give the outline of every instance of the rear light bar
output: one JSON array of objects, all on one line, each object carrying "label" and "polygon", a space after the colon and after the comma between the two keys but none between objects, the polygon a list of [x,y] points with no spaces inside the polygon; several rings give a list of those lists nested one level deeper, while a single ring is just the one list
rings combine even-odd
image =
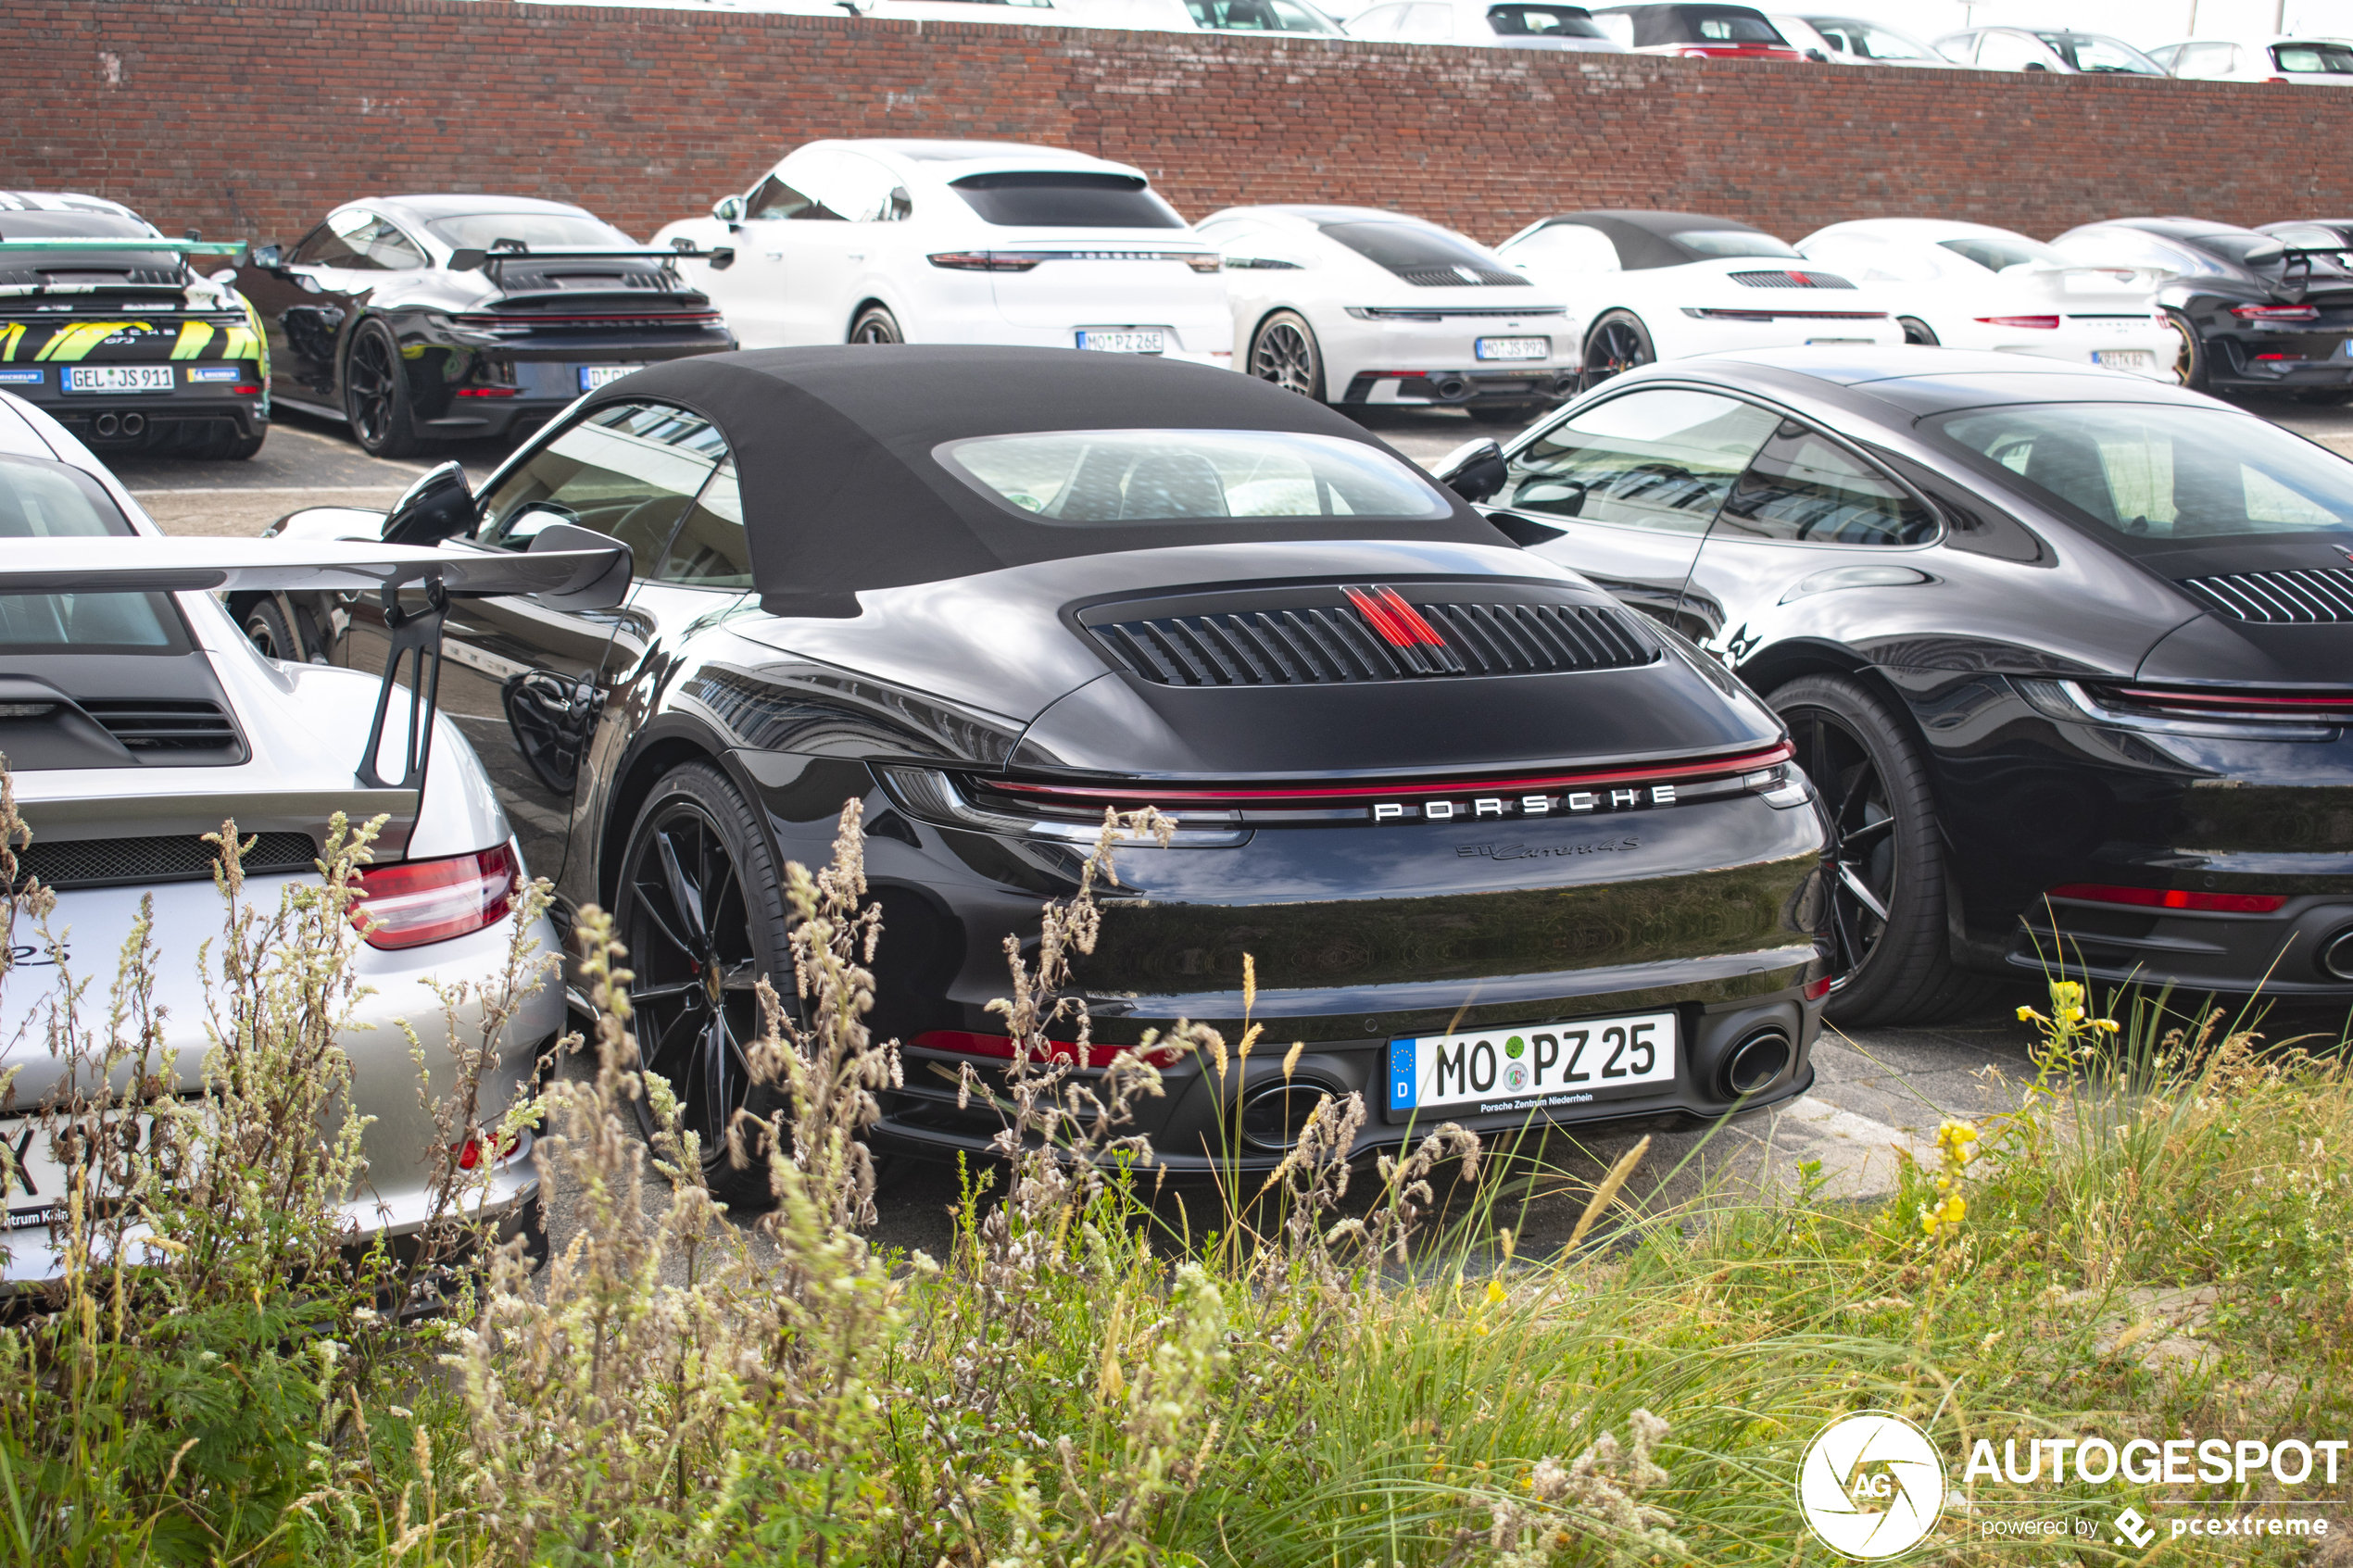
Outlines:
[{"label": "rear light bar", "polygon": [[463,386],[454,390],[454,395],[460,397],[503,398],[519,396],[521,389],[517,386]]},{"label": "rear light bar", "polygon": [[2162,711],[2187,718],[2292,722],[2353,722],[2353,695],[2259,695],[2132,686],[2113,686],[2097,690],[2104,702],[2128,704],[2140,709]]},{"label": "rear light bar", "polygon": [[1728,44],[1685,44],[1664,49],[1659,52],[1677,57],[1726,58],[1752,58],[1793,61],[1803,60],[1803,56],[1797,50],[1773,45]]},{"label": "rear light bar", "polygon": [[930,254],[926,258],[933,266],[950,270],[1019,272],[1031,270],[1044,261],[1177,261],[1198,273],[1214,274],[1222,271],[1225,262],[1215,252],[1121,250],[1034,250],[1013,251],[975,250]]},{"label": "rear light bar", "polygon": [[[912,1047],[1009,1060],[1014,1059],[1013,1041],[1008,1037],[961,1031],[937,1030],[922,1033],[908,1043]],[[1104,1068],[1133,1047],[1095,1043],[1087,1047],[1085,1067]],[[1048,1040],[1046,1059],[1076,1062],[1080,1049],[1075,1042]],[[1168,1065],[1176,1060],[1181,1053],[1175,1047],[1162,1047],[1144,1054],[1146,1060],[1156,1065]]]},{"label": "rear light bar", "polygon": [[1883,320],[1888,319],[1888,312],[1785,309],[1767,307],[1685,307],[1682,313],[1695,319],[1705,319],[1768,321],[1773,320]]},{"label": "rear light bar", "polygon": [[2301,322],[2318,320],[2320,313],[2316,307],[2309,305],[2283,306],[2241,305],[2230,307],[2230,313],[2240,320],[2257,321]]},{"label": "rear light bar", "polygon": [[722,324],[724,317],[715,309],[655,313],[607,314],[544,314],[530,312],[464,312],[451,318],[460,327],[513,330],[547,325],[649,326],[684,326],[714,327]]},{"label": "rear light bar", "polygon": [[509,915],[519,889],[520,869],[510,845],[502,845],[481,852],[428,860],[397,862],[361,869],[350,918],[371,947],[395,950],[421,947],[486,929]]},{"label": "rear light bar", "polygon": [[2061,324],[2061,318],[2057,315],[2024,315],[2020,316],[1997,316],[1974,319],[1980,323],[2010,328],[2042,330],[2057,330]]},{"label": "rear light bar", "polygon": [[1373,799],[1402,799],[1519,791],[1586,791],[1601,785],[1636,785],[1771,771],[1793,759],[1793,747],[1784,743],[1755,752],[1697,761],[1496,779],[1401,781],[1365,784],[1324,784],[1285,788],[1186,788],[1167,789],[1055,784],[998,780],[984,781],[988,791],[1021,796],[1043,805],[1100,809],[1106,804],[1238,807],[1259,805],[1311,805],[1327,802]]},{"label": "rear light bar", "polygon": [[2160,909],[2237,913],[2271,913],[2280,909],[2287,900],[2284,895],[2211,893],[2108,884],[2072,883],[2052,887],[2046,896],[2052,898]]}]

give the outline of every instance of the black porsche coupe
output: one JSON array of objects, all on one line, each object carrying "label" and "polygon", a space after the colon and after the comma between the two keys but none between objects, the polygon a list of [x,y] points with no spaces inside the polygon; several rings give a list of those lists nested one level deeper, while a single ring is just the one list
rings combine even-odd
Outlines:
[{"label": "black porsche coupe", "polygon": [[1944,1017],[1980,973],[2030,978],[2057,966],[2095,980],[2345,1006],[2353,989],[2353,462],[2219,400],[2128,374],[2028,357],[1940,348],[1756,350],[1646,367],[1614,379],[1495,453],[1466,454],[1447,473],[1538,556],[1570,566],[1707,648],[1780,713],[1832,822],[1838,975],[1829,1014],[1843,1024]]},{"label": "black porsche coupe", "polygon": [[[382,523],[388,538],[467,533],[483,550],[522,550],[552,526],[595,530],[630,545],[639,583],[619,615],[563,613],[528,599],[475,601],[451,610],[441,700],[489,764],[535,872],[613,909],[631,949],[643,1041],[707,1135],[742,1101],[754,978],[786,967],[781,864],[821,863],[846,798],[865,802],[870,881],[886,911],[875,1025],[904,1041],[911,1067],[876,1135],[885,1148],[980,1151],[997,1124],[924,1066],[1003,1058],[1004,935],[1036,929],[1041,901],[1069,892],[1107,805],[1163,807],[1181,824],[1171,845],[1125,847],[1101,943],[1078,972],[1103,1043],[1178,1020],[1238,1021],[1245,953],[1259,975],[1255,1017],[1305,1050],[1287,1081],[1275,1050],[1226,1085],[1180,1065],[1149,1130],[1172,1168],[1201,1169],[1235,1124],[1251,1163],[1273,1164],[1318,1096],[1358,1090],[1374,1113],[1361,1153],[1446,1119],[1483,1128],[1614,1119],[1705,1120],[1802,1094],[1827,966],[1817,935],[1822,827],[1777,720],[1713,663],[1566,570],[1517,548],[1462,501],[1340,414],[1231,372],[1055,349],[910,346],[772,349],[659,365],[602,389],[468,495],[453,468]],[[333,657],[375,667],[385,646],[365,606],[285,606],[345,628]],[[285,521],[290,536],[374,530],[374,514],[310,512]],[[714,1182],[749,1202],[765,1179],[714,1168]]]},{"label": "black porsche coupe", "polygon": [[734,339],[707,296],[683,283],[673,264],[681,253],[725,263],[733,254],[647,248],[584,208],[510,194],[387,195],[339,205],[295,244],[257,245],[236,280],[268,332],[271,395],[278,404],[346,421],[359,445],[375,457],[411,456],[434,441],[519,436],[535,430],[583,394],[645,364],[734,348]]}]

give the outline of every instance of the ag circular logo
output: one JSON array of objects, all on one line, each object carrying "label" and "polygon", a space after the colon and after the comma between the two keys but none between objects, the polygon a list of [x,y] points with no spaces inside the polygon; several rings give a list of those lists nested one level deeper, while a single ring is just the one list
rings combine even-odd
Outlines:
[{"label": "ag circular logo", "polygon": [[1802,1460],[1797,1481],[1797,1500],[1808,1526],[1826,1546],[1848,1558],[1869,1562],[1894,1557],[1912,1548],[1929,1534],[1940,1516],[1945,1487],[1944,1466],[1933,1444],[1918,1427],[1902,1417],[1882,1411],[1860,1411],[1831,1422],[1812,1440]]}]

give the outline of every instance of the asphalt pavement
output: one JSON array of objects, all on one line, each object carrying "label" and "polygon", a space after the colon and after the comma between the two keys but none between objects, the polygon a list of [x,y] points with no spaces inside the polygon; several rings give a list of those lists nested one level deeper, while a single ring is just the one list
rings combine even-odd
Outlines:
[{"label": "asphalt pavement", "polygon": [[[1686,1201],[1715,1188],[1767,1194],[1793,1187],[1802,1163],[1818,1160],[1830,1194],[1859,1198],[1892,1187],[1898,1149],[1922,1150],[1946,1115],[1980,1118],[2011,1108],[2032,1070],[2032,1031],[2015,1018],[2018,1004],[2044,1000],[2030,985],[1996,990],[1962,1016],[1931,1026],[1826,1033],[1814,1052],[1816,1082],[1806,1097],[1711,1134],[1677,1134],[1657,1138],[1630,1190],[1667,1202]],[[511,444],[475,442],[407,461],[371,458],[333,422],[291,414],[276,422],[261,453],[241,463],[132,457],[113,462],[119,475],[168,533],[222,536],[257,536],[271,520],[308,505],[385,507],[432,465],[454,457],[478,484],[511,451]],[[1633,1135],[1611,1134],[1548,1149],[1562,1173],[1523,1185],[1507,1204],[1526,1254],[1564,1242],[1586,1198],[1577,1180],[1596,1175],[1629,1146]],[[880,1195],[884,1244],[940,1253],[949,1240],[948,1210],[958,1196],[954,1168],[903,1162],[890,1173]],[[1510,434],[1452,410],[1366,410],[1361,421],[1417,462],[1433,462],[1469,439]],[[2258,406],[2264,415],[2353,458],[2353,410],[2280,402]],[[2282,1020],[2279,1031],[2341,1032],[2343,1020]],[[570,1206],[559,1193],[553,1217],[559,1245],[571,1229]],[[1197,1205],[1213,1199],[1179,1193],[1170,1200]]]}]

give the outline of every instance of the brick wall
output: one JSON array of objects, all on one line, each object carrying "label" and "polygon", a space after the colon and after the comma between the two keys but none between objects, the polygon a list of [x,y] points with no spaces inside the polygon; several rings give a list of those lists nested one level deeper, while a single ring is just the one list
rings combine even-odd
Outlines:
[{"label": "brick wall", "polygon": [[577,201],[641,235],[747,183],[786,148],[819,135],[983,137],[1061,144],[1143,167],[1189,217],[1234,202],[1316,200],[1394,207],[1450,223],[1492,244],[1544,213],[1596,205],[1678,207],[1731,215],[1793,239],[1824,221],[1870,215],[1941,215],[1993,222],[2044,236],[2100,215],[2182,211],[2247,223],[2352,210],[2353,94],[2310,88],[1743,63],[693,11],[541,6],[473,0],[0,0],[0,184],[92,191],[129,202],[170,232],[199,225],[208,237],[291,240],[330,205],[359,194],[409,190],[509,190]]}]

